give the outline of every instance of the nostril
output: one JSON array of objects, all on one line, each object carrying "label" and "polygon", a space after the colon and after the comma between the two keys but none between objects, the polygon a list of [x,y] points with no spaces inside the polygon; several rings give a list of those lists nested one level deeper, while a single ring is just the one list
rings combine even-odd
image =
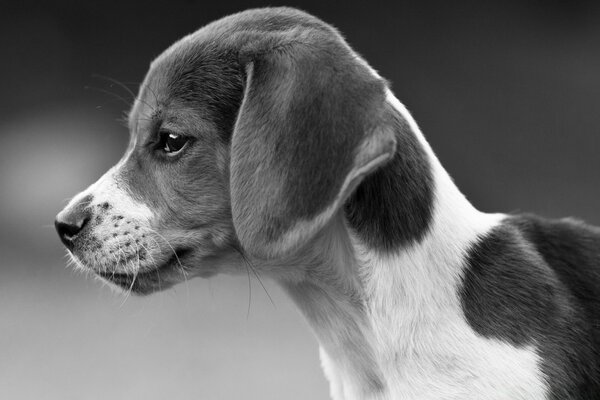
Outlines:
[{"label": "nostril", "polygon": [[62,242],[68,249],[72,250],[74,246],[74,242],[77,236],[84,228],[90,220],[90,215],[86,213],[79,215],[68,215],[64,216],[60,212],[55,221],[55,227]]},{"label": "nostril", "polygon": [[65,222],[55,221],[55,225],[58,232],[61,236],[75,236],[81,231],[88,220],[87,219],[83,221],[73,224]]}]

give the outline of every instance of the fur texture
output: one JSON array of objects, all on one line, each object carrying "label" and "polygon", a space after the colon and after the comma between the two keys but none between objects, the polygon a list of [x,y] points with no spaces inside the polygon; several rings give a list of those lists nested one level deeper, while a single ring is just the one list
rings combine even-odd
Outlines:
[{"label": "fur texture", "polygon": [[[577,223],[479,212],[461,194],[435,156],[409,112],[392,94],[386,82],[355,53],[333,27],[303,12],[287,8],[254,9],[223,18],[178,41],[153,62],[129,116],[131,142],[122,160],[98,182],[77,196],[57,217],[57,230],[79,264],[108,281],[142,295],[163,289],[193,276],[208,277],[218,273],[246,273],[248,267],[279,282],[305,315],[319,341],[323,367],[331,383],[331,395],[335,400],[383,399],[589,400],[598,398],[600,377],[599,358],[600,230]],[[185,144],[175,152],[165,142],[172,135]]]}]

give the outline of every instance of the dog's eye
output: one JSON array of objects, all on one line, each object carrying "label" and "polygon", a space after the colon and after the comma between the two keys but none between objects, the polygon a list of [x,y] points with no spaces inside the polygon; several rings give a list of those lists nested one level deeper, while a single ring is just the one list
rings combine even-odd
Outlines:
[{"label": "dog's eye", "polygon": [[189,141],[189,137],[166,131],[162,131],[160,134],[160,140],[157,149],[169,155],[174,155],[180,152],[186,145]]}]

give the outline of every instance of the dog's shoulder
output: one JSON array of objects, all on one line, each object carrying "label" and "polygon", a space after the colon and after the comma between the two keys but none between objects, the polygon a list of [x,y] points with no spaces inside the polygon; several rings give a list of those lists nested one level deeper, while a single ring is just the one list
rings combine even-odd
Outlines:
[{"label": "dog's shoulder", "polygon": [[469,325],[480,335],[508,342],[516,346],[534,345],[540,358],[541,368],[548,380],[553,398],[579,399],[600,390],[600,229],[573,219],[548,220],[534,215],[511,215],[475,243],[469,251],[461,291],[462,307]]},{"label": "dog's shoulder", "polygon": [[[465,286],[476,285],[493,284],[496,290],[511,289],[512,297],[521,295],[519,288],[527,288],[522,294],[529,298],[539,296],[539,300],[567,297],[569,301],[581,304],[591,316],[600,320],[600,227],[591,226],[573,218],[556,219],[547,219],[531,214],[509,215],[504,221],[479,240],[469,251],[465,281]],[[542,287],[546,289],[545,293],[536,293],[535,287]],[[483,280],[495,280],[489,282]]]},{"label": "dog's shoulder", "polygon": [[573,218],[565,218],[557,220],[543,218],[528,214],[513,217],[509,222],[519,229],[525,238],[543,258],[561,282],[585,309],[589,312],[589,316],[600,323],[600,227],[592,226]]}]

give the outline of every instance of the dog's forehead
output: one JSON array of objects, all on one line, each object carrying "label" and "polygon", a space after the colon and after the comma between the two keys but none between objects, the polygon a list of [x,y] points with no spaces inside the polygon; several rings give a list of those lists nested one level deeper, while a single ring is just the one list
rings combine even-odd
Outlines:
[{"label": "dog's forehead", "polygon": [[243,73],[239,58],[240,51],[259,36],[273,32],[298,31],[306,28],[315,29],[337,35],[337,31],[315,17],[296,9],[279,7],[249,10],[228,16],[207,25],[177,41],[154,60],[141,87],[139,96],[130,113],[130,128],[133,133],[140,122],[150,123],[154,120],[160,118],[160,113],[174,103],[179,105],[183,104],[204,114],[204,118],[211,119],[226,131],[233,122],[243,94]]},{"label": "dog's forehead", "polygon": [[[262,52],[278,46],[282,37],[287,37],[286,41],[308,40],[304,33],[310,32],[330,35],[337,40],[343,40],[335,28],[312,16],[296,9],[282,7],[249,10],[223,18],[207,25],[181,39],[168,48],[153,61],[142,85],[137,99],[129,115],[129,123],[133,141],[139,132],[149,132],[171,114],[174,109],[183,109],[194,110],[194,115],[203,121],[208,121],[217,127],[218,133],[225,142],[229,141],[238,110],[243,97],[245,70],[244,54],[249,50],[253,52]],[[317,36],[311,39],[321,42]],[[272,41],[268,39],[278,37]]]},{"label": "dog's forehead", "polygon": [[241,47],[249,36],[258,33],[281,32],[301,28],[308,28],[336,32],[330,25],[309,14],[297,9],[285,7],[273,7],[269,8],[252,9],[230,15],[210,23],[184,38],[174,45],[170,50],[187,41],[193,42],[202,41],[217,42],[235,47]]},{"label": "dog's forehead", "polygon": [[191,131],[212,125],[224,126],[226,121],[232,121],[234,117],[234,109],[240,104],[242,86],[240,78],[223,60],[209,61],[200,60],[186,65],[168,62],[154,63],[140,88],[139,93],[129,114],[129,125],[131,136],[137,136],[155,130],[158,125],[173,124],[185,131]]},{"label": "dog's forehead", "polygon": [[299,10],[283,7],[273,8],[251,9],[219,19],[182,38],[169,47],[152,62],[146,83],[165,84],[173,84],[193,75],[193,71],[199,68],[204,70],[206,74],[216,71],[233,67],[232,63],[237,64],[237,58],[240,50],[259,35],[275,32],[283,32],[310,28],[337,34],[335,29],[316,18]]}]

